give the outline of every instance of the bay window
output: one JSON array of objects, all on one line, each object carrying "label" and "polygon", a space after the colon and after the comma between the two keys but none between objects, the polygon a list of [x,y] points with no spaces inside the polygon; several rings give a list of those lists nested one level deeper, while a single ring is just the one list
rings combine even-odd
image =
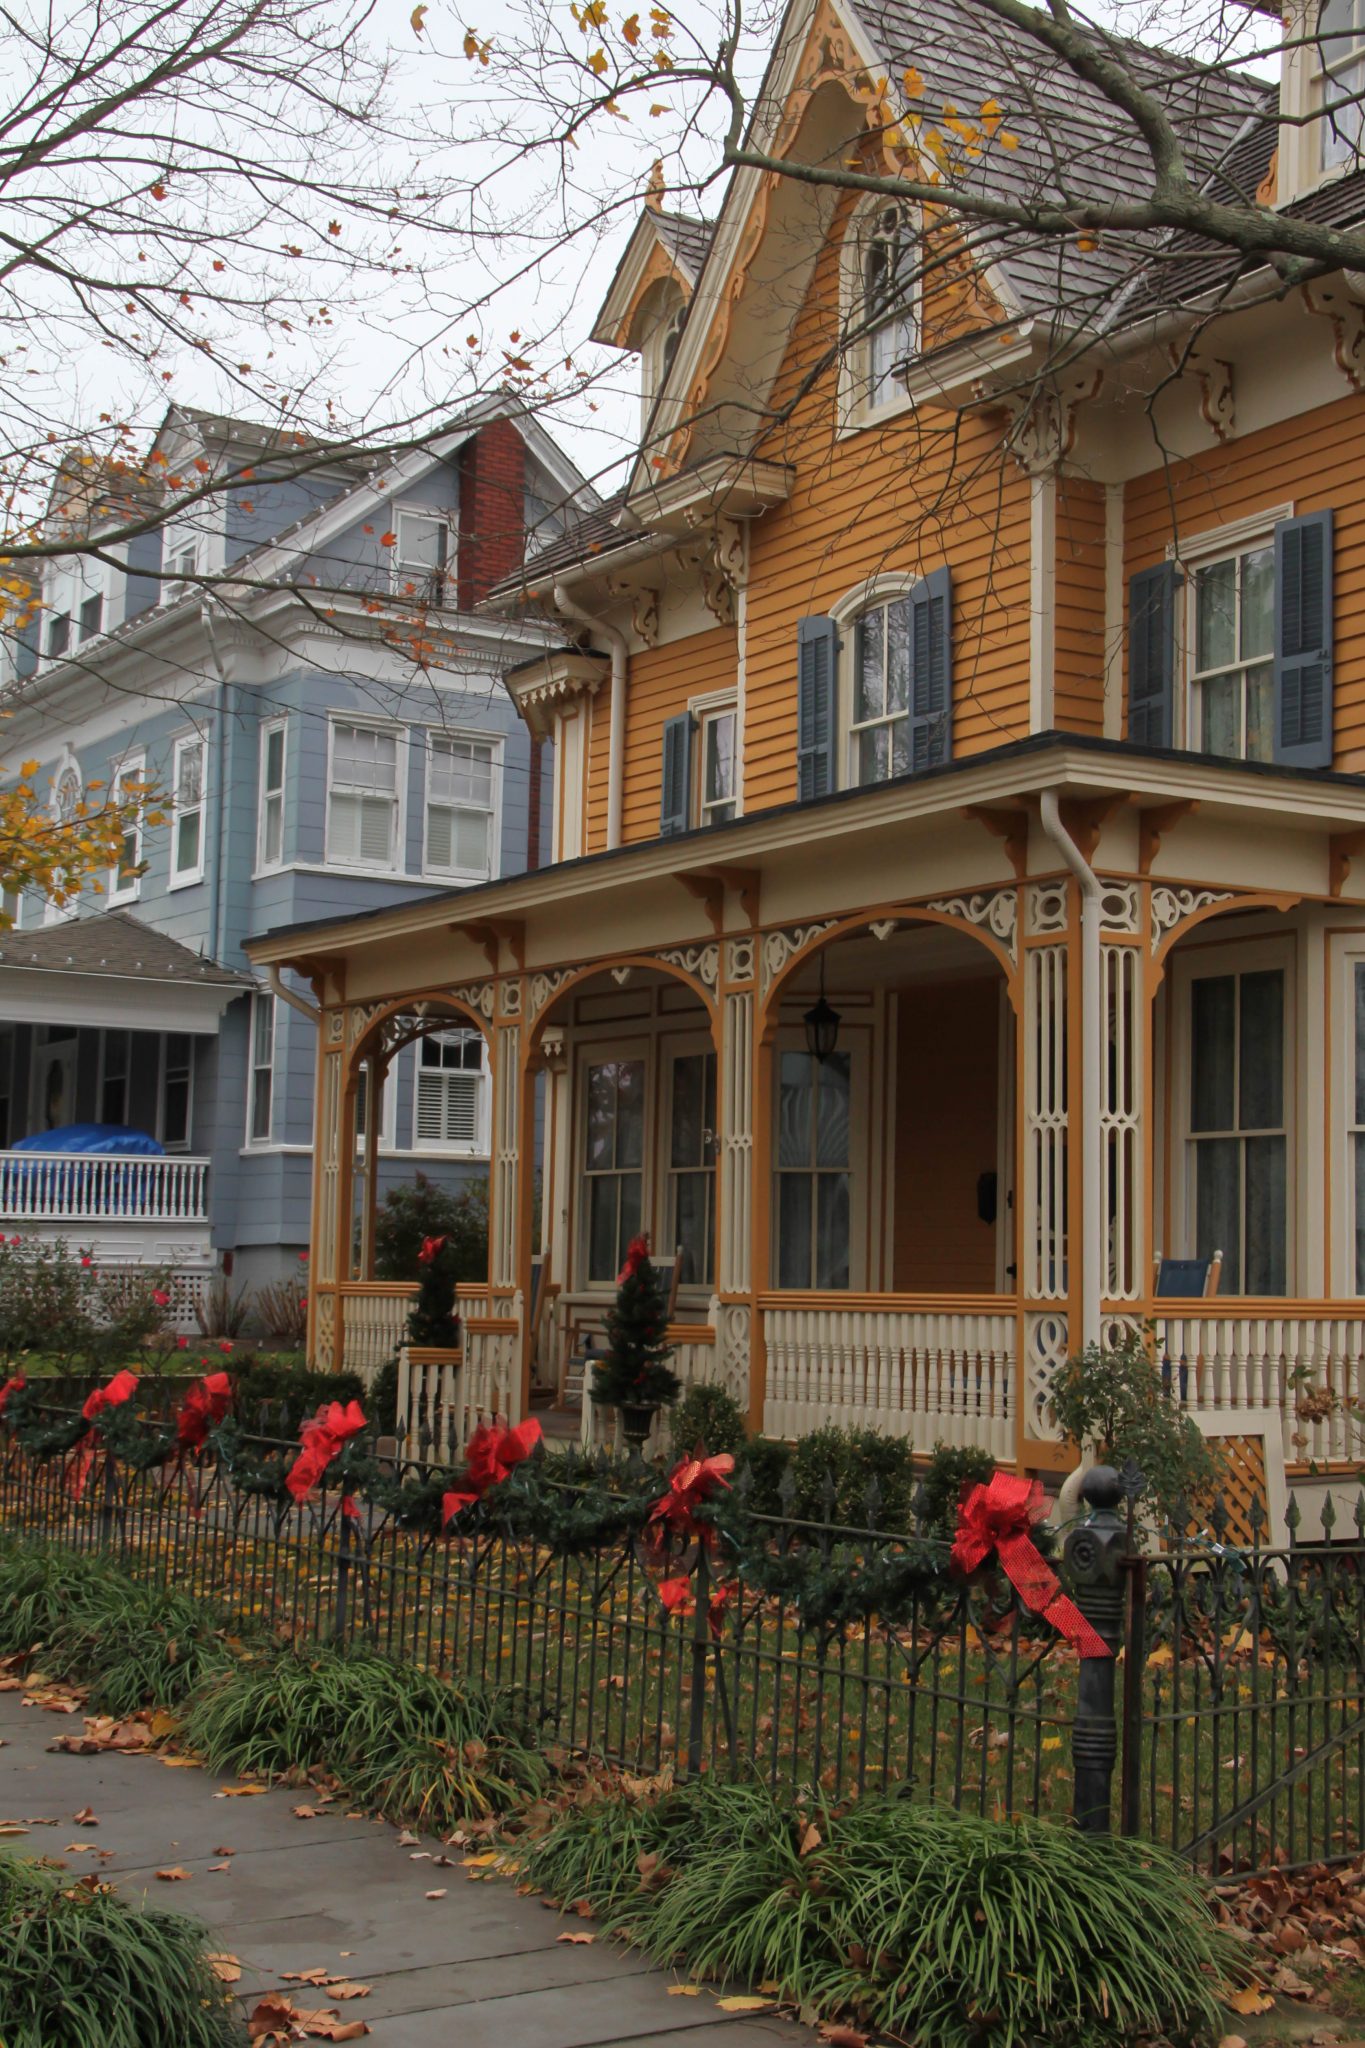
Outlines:
[{"label": "bay window", "polygon": [[433,732],[428,735],[424,864],[427,873],[482,879],[490,878],[496,870],[496,805],[500,747],[496,741],[467,738]]},{"label": "bay window", "polygon": [[393,868],[397,859],[399,819],[399,735],[393,730],[337,721],[332,724],[327,819],[327,857],[330,862],[376,868]]}]

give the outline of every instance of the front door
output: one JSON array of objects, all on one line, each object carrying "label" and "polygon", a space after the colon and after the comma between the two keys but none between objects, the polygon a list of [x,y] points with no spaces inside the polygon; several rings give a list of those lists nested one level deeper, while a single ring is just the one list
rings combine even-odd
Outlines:
[{"label": "front door", "polygon": [[61,1034],[56,1027],[47,1027],[47,1042],[35,1046],[32,1126],[35,1132],[52,1130],[72,1122],[75,1115],[75,1099],[77,1044],[74,1030]]}]

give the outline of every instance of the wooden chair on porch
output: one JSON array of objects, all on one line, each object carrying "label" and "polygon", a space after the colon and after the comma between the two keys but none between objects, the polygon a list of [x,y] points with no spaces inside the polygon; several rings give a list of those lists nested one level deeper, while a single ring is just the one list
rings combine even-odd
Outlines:
[{"label": "wooden chair on porch", "polygon": [[[565,1409],[579,1409],[587,1394],[588,1373],[594,1358],[601,1356],[604,1348],[604,1308],[584,1311],[569,1325],[563,1347],[558,1406]],[[684,1254],[680,1246],[669,1260],[652,1259],[665,1297],[665,1321],[674,1322]]]},{"label": "wooden chair on porch", "polygon": [[559,1283],[549,1280],[549,1259],[542,1254],[532,1260],[529,1314],[531,1390],[533,1405],[538,1398],[554,1400],[557,1390],[557,1375],[553,1378],[546,1375],[548,1340],[553,1328],[553,1306],[560,1292]]},{"label": "wooden chair on porch", "polygon": [[[1153,1299],[1171,1298],[1186,1300],[1212,1298],[1218,1294],[1224,1254],[1219,1249],[1209,1258],[1165,1258],[1158,1252],[1154,1264]],[[1158,1338],[1162,1351],[1162,1376],[1167,1389],[1172,1385],[1173,1364],[1168,1352],[1166,1332],[1163,1327]],[[1188,1399],[1188,1361],[1182,1356],[1178,1364],[1179,1394],[1182,1403]]]}]

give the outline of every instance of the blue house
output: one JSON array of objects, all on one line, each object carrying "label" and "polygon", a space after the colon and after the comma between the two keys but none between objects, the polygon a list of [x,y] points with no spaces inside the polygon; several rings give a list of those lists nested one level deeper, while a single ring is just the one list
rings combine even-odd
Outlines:
[{"label": "blue house", "polygon": [[[549,749],[532,738],[499,681],[505,670],[546,650],[559,636],[534,624],[510,627],[475,610],[486,591],[597,500],[581,476],[534,420],[488,405],[424,449],[378,466],[184,406],[167,414],[146,469],[165,480],[161,524],[115,548],[54,559],[45,569],[32,645],[7,650],[5,762],[36,759],[54,811],[69,814],[115,788],[146,793],[104,886],[64,911],[33,895],[5,902],[14,927],[0,933],[0,1223],[95,1244],[100,1257],[170,1266],[182,1316],[216,1269],[251,1287],[293,1271],[309,1237],[316,1026],[310,984],[298,975],[255,979],[241,945],[250,932],[373,909],[536,867],[551,806]],[[451,1185],[487,1173],[490,1092],[478,1033],[432,1031],[396,1059],[377,1113],[381,1187],[422,1171]],[[80,1121],[133,1126],[163,1148],[137,1165],[38,1153],[44,1134]],[[176,514],[176,493],[197,477],[233,477],[232,486]]]}]

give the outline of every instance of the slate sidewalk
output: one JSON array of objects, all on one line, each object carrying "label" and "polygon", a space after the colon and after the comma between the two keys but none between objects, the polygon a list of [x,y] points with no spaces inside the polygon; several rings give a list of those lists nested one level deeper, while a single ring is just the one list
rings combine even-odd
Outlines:
[{"label": "slate sidewalk", "polygon": [[[305,1821],[291,1811],[306,1795],[284,1789],[253,1797],[215,1798],[227,1779],[142,1756],[49,1752],[54,1736],[81,1732],[80,1718],[23,1707],[19,1693],[0,1694],[0,1820],[56,1819],[4,1844],[6,1848],[57,1857],[76,1843],[115,1851],[107,1860],[87,1852],[63,1857],[73,1874],[96,1870],[129,1894],[200,1917],[243,1968],[237,1991],[252,2002],[265,1990],[284,1989],[305,2009],[329,2004],[325,1988],[283,1983],[283,1972],[320,1968],[371,1985],[371,1996],[341,2005],[343,2019],[365,2018],[380,2048],[540,2048],[807,2048],[812,2034],[767,2012],[739,2018],[718,2011],[715,1995],[669,1996],[669,1977],[606,1942],[567,1946],[555,1937],[585,1923],[564,1921],[504,1881],[471,1883],[454,1850],[454,1869],[417,1859],[386,1824],[346,1819],[340,1803]],[[174,1865],[192,1873],[187,1881],[161,1882],[154,1873]],[[89,1807],[99,1825],[75,1826],[72,1816]],[[428,1901],[426,1891],[442,1888],[446,1897]]]}]

